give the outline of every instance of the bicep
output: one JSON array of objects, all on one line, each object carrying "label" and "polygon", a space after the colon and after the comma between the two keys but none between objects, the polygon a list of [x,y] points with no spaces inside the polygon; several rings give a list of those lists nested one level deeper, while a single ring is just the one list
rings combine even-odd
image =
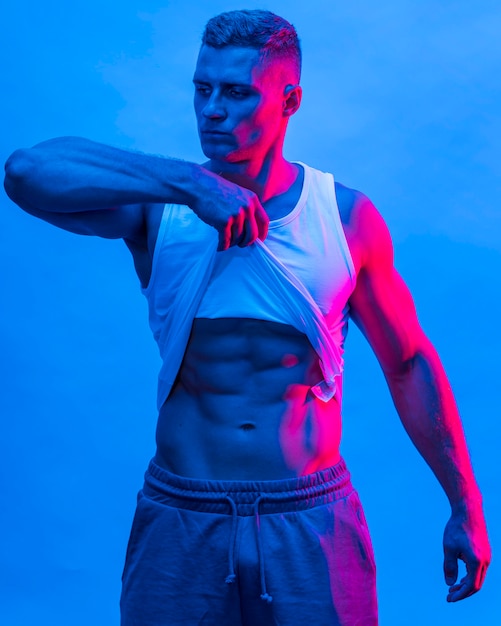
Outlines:
[{"label": "bicep", "polygon": [[350,315],[367,339],[386,374],[401,372],[416,354],[424,339],[424,335],[419,323],[413,299],[407,285],[394,267],[392,240],[386,225],[374,206],[370,204],[362,209],[359,221],[359,234],[364,250],[364,259],[358,274],[356,287],[350,299]]},{"label": "bicep", "polygon": [[415,307],[409,290],[396,270],[391,272],[384,276],[372,275],[362,270],[357,281],[357,286],[350,300],[350,315],[369,342],[385,373],[397,373],[415,356],[417,349],[423,338],[423,333],[418,321]]}]

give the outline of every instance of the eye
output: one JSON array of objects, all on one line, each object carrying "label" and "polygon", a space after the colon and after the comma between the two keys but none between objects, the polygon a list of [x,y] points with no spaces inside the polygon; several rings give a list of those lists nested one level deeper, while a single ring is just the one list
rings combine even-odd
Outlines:
[{"label": "eye", "polygon": [[248,96],[248,92],[240,89],[232,88],[229,90],[229,94],[232,98],[241,99],[242,99]]},{"label": "eye", "polygon": [[211,90],[208,86],[202,85],[195,85],[195,89],[198,94],[206,96],[210,95],[211,91]]}]

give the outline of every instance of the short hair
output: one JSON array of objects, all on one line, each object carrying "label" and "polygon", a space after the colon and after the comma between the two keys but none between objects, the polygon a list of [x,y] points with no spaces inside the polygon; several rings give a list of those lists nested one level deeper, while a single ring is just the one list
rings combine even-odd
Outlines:
[{"label": "short hair", "polygon": [[212,18],[207,22],[202,37],[202,44],[215,48],[222,48],[228,46],[235,46],[253,48],[260,51],[262,58],[269,60],[281,58],[291,61],[299,79],[301,74],[301,65],[302,57],[300,41],[294,26],[283,18],[267,10],[233,10],[235,11],[224,12]]}]

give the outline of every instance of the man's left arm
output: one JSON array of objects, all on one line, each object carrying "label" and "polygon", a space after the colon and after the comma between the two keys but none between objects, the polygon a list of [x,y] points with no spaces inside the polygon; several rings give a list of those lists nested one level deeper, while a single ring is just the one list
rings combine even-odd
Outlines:
[{"label": "man's left arm", "polygon": [[[356,192],[350,220],[351,238],[359,252],[357,284],[350,300],[351,315],[371,345],[382,367],[396,408],[405,429],[418,450],[431,468],[445,491],[451,506],[451,516],[444,531],[444,573],[446,582],[450,587],[447,601],[454,602],[474,594],[482,586],[490,559],[490,549],[482,507],[482,497],[474,476],[462,426],[454,398],[443,367],[436,351],[420,327],[410,292],[394,267],[391,237],[383,220],[371,202],[363,195]],[[465,561],[468,574],[457,584],[458,559]]]}]

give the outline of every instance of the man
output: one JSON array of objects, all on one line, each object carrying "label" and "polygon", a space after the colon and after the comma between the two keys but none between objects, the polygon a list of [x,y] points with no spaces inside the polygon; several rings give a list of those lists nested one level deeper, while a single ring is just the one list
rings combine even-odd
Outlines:
[{"label": "man", "polygon": [[[380,362],[398,412],[409,435],[441,483],[452,507],[444,535],[444,571],[451,601],[460,600],[481,589],[490,557],[480,493],[474,478],[455,403],[439,358],[418,324],[411,296],[394,268],[391,239],[380,214],[363,194],[333,182],[332,176],[284,159],[282,149],[289,118],[300,108],[300,46],[292,25],[267,11],[235,11],[215,17],[207,24],[194,76],[196,114],[201,145],[208,160],[203,166],[171,159],[132,153],[77,138],[56,139],[14,153],[7,162],[5,187],[10,197],[28,212],[71,232],[123,239],[130,250],[150,309],[150,323],[163,359],[158,391],[157,449],[139,498],[126,558],[121,606],[123,625],[198,624],[256,624],[377,625],[374,558],[363,512],[338,449],[341,435],[342,351],[349,316],[362,329]],[[457,559],[465,561],[468,574],[457,584]]]}]

